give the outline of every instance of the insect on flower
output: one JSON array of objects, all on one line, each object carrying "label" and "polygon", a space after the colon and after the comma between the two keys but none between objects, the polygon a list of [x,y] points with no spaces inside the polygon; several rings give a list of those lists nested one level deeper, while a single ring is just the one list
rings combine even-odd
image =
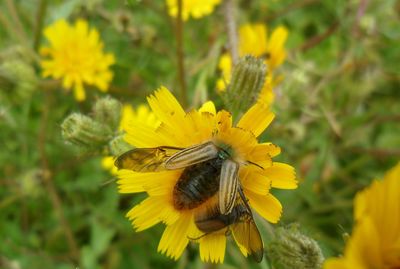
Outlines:
[{"label": "insect on flower", "polygon": [[230,213],[225,215],[220,213],[217,207],[210,207],[201,214],[196,216],[195,223],[198,229],[205,233],[205,235],[219,231],[225,228],[228,228],[227,232],[231,232],[236,242],[243,246],[252,258],[258,263],[262,261],[264,251],[263,246],[263,242],[259,231],[254,221],[252,212],[240,187],[239,188],[240,198],[239,200]]},{"label": "insect on flower", "polygon": [[218,198],[218,202],[219,212],[225,215],[231,212],[235,204],[239,183],[238,170],[239,172],[239,164],[230,158],[229,151],[217,146],[212,142],[207,142],[202,144],[183,149],[174,147],[163,146],[155,148],[139,148],[128,151],[117,158],[115,165],[120,169],[127,169],[139,172],[153,172],[166,170],[184,169],[173,190],[173,195],[174,207],[179,210],[184,209],[193,209],[200,205],[219,191]]},{"label": "insect on flower", "polygon": [[[240,186],[238,174],[239,164],[230,158],[229,150],[216,146],[212,141],[183,149],[174,147],[163,146],[155,148],[138,148],[126,152],[117,158],[115,165],[120,169],[128,169],[138,172],[153,172],[166,170],[184,169],[173,190],[173,199],[174,207],[179,210],[186,209],[194,209],[218,193],[218,203],[195,216],[195,223],[198,229],[206,235],[227,228],[231,231],[236,241],[245,248],[255,261],[260,262],[263,256],[263,244],[260,234],[254,221],[251,210]],[[239,192],[240,197],[236,198]]]}]

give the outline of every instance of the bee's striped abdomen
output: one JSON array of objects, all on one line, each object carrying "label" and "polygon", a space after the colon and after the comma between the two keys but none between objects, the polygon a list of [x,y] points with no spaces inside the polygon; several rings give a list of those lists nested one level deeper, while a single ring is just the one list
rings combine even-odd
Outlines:
[{"label": "bee's striped abdomen", "polygon": [[174,207],[179,210],[186,209],[192,209],[197,207],[203,203],[217,192],[219,188],[219,177],[221,172],[221,168],[223,160],[219,158],[214,158],[214,159],[190,166],[183,171],[173,190],[173,197]]}]

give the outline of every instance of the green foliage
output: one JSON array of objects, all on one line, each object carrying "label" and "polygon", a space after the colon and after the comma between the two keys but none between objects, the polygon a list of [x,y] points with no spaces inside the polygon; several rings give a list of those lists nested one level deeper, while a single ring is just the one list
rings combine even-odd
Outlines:
[{"label": "green foliage", "polygon": [[[89,88],[87,101],[79,103],[55,81],[42,79],[35,42],[45,44],[39,23],[42,18],[45,26],[59,18],[75,19],[83,17],[99,30],[107,52],[115,53],[114,78],[108,94],[122,102],[136,105],[145,101],[145,96],[161,85],[165,85],[177,95],[178,87],[175,33],[172,19],[167,15],[164,1],[84,1],[68,0],[46,1],[42,0],[22,1],[5,0],[0,2],[0,117],[0,268],[50,268],[54,269],[85,268],[215,268],[199,261],[197,246],[190,246],[181,259],[175,262],[158,253],[157,246],[163,229],[162,225],[137,234],[124,216],[132,206],[143,199],[142,195],[118,195],[114,176],[101,168],[101,157],[92,153],[78,151],[62,140],[61,125],[64,119],[73,112],[96,117],[91,110],[96,99],[105,95]],[[296,191],[274,191],[284,206],[282,224],[296,222],[321,245],[326,257],[342,253],[344,241],[341,236],[352,231],[352,200],[355,194],[399,160],[400,154],[400,85],[399,40],[399,1],[325,1],[253,0],[239,1],[237,19],[240,23],[265,21],[270,29],[282,23],[289,29],[288,58],[279,72],[285,76],[282,84],[277,88],[274,107],[277,117],[263,138],[280,146],[284,152],[276,159],[295,165],[300,185]],[[212,15],[198,20],[189,20],[184,26],[184,53],[190,106],[196,106],[211,98],[221,107],[222,102],[214,88],[218,76],[217,64],[227,39],[220,6]],[[227,247],[225,263],[216,268],[271,268],[267,260],[258,265],[243,257],[231,241]],[[269,235],[264,222],[257,219],[263,238],[268,241]],[[97,118],[115,126],[117,121],[104,113]],[[38,11],[43,3],[47,5],[42,14]]]}]

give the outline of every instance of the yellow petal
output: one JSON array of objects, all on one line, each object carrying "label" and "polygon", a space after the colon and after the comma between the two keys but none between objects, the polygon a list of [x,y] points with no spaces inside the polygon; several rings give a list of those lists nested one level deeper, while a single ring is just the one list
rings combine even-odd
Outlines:
[{"label": "yellow petal", "polygon": [[76,84],[74,90],[74,96],[76,100],[80,102],[85,100],[86,99],[86,95],[82,84],[81,82],[76,82]]},{"label": "yellow petal", "polygon": [[239,127],[250,131],[257,137],[267,128],[274,118],[274,113],[270,111],[269,106],[261,102],[258,102],[252,106],[242,117],[237,125]]},{"label": "yellow petal", "polygon": [[154,114],[156,114],[157,118],[165,124],[175,127],[180,126],[183,120],[186,113],[185,112],[179,103],[176,99],[168,89],[164,87],[160,87],[155,93],[147,98],[149,104]]},{"label": "yellow petal", "polygon": [[279,220],[281,216],[282,210],[282,206],[278,199],[277,199],[271,194],[270,193],[266,195],[260,195],[253,192],[245,189],[244,191],[246,196],[249,200],[249,204],[264,218],[270,222],[273,223],[277,223]]},{"label": "yellow petal", "polygon": [[218,111],[216,119],[217,119],[217,121],[219,132],[225,132],[231,128],[232,124],[232,115],[228,112],[224,110],[220,110],[222,111]]},{"label": "yellow petal", "polygon": [[216,115],[216,109],[214,103],[211,101],[207,101],[209,102],[204,103],[199,110],[199,112],[207,112],[213,114],[211,115]]},{"label": "yellow petal", "polygon": [[285,189],[293,189],[297,188],[297,183],[295,171],[293,167],[285,163],[273,162],[272,166],[260,171],[260,173],[267,177],[271,181],[272,187],[276,188]]},{"label": "yellow petal", "polygon": [[261,24],[246,24],[239,28],[239,42],[240,40],[239,49],[239,54],[242,56],[249,54],[253,55],[257,57],[262,56],[266,52],[267,46],[266,29],[265,25]]},{"label": "yellow petal", "polygon": [[252,160],[256,161],[259,160],[269,159],[272,157],[274,157],[280,154],[281,150],[280,147],[277,146],[271,143],[260,143],[255,146],[250,154],[251,154],[252,158]]},{"label": "yellow petal", "polygon": [[102,158],[101,163],[102,167],[106,170],[109,170],[113,175],[117,175],[118,174],[118,170],[114,165],[115,158],[111,156],[107,157]]},{"label": "yellow petal", "polygon": [[193,216],[191,212],[185,212],[174,224],[167,226],[160,240],[158,247],[158,251],[176,260],[181,256],[189,241],[187,234],[193,221]]},{"label": "yellow petal", "polygon": [[166,141],[165,137],[162,136],[155,130],[154,126],[150,126],[146,124],[139,122],[129,121],[125,126],[126,134],[124,138],[128,143],[136,147],[141,148],[149,148],[162,146],[166,145],[173,146]]},{"label": "yellow petal", "polygon": [[[167,171],[155,172],[141,173],[123,169],[118,171],[118,176],[119,180],[117,181],[120,194],[121,193],[133,193],[146,191],[154,191],[155,194],[160,194],[157,191],[157,186],[169,186],[175,182],[179,177],[180,171]],[[154,186],[154,190],[151,188]]]},{"label": "yellow petal", "polygon": [[241,168],[240,173],[240,178],[242,187],[253,192],[257,194],[263,195],[267,195],[268,194],[271,187],[271,181],[267,177],[252,169],[249,169]]},{"label": "yellow petal", "polygon": [[365,268],[361,268],[349,267],[349,266],[346,262],[341,259],[337,258],[330,258],[329,260],[328,258],[324,264],[323,269],[367,269]]},{"label": "yellow petal", "polygon": [[221,263],[225,260],[224,259],[226,244],[226,237],[225,233],[211,233],[206,236],[202,237],[200,241],[200,256],[202,261],[207,262],[217,263]]},{"label": "yellow petal", "polygon": [[[126,216],[132,221],[132,224],[136,231],[141,231],[149,228],[153,226],[162,221],[171,225],[179,219],[180,213],[173,208],[170,204],[166,203],[166,199],[169,197],[154,196],[156,197],[148,197],[138,205],[137,205],[128,212]],[[162,208],[162,210],[159,209]]]}]

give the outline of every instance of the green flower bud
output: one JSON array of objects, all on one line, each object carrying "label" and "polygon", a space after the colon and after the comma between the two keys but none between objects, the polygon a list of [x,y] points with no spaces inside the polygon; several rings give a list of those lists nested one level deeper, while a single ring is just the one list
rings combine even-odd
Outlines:
[{"label": "green flower bud", "polygon": [[248,55],[239,59],[237,64],[234,66],[230,83],[223,97],[226,105],[233,113],[240,113],[246,111],[257,99],[261,90],[262,90],[265,80],[266,74],[266,66],[263,62],[263,60]]},{"label": "green flower bud", "polygon": [[111,129],[107,126],[103,124],[98,122],[87,116],[77,113],[73,113],[67,117],[61,125],[62,133],[63,138],[67,141],[78,146],[82,147],[86,149],[94,149],[105,146],[112,137],[112,133]]},{"label": "green flower bud", "polygon": [[7,60],[0,65],[0,88],[7,90],[11,90],[13,94],[15,93],[19,97],[25,99],[30,97],[35,89],[37,88],[38,82],[35,72],[32,66],[26,62],[22,60],[18,59],[10,59],[12,60]]},{"label": "green flower bud", "polygon": [[276,230],[276,237],[270,244],[267,250],[268,251],[268,255],[275,269],[317,269],[322,268],[322,264],[324,260],[324,257],[321,250],[316,241],[300,233],[297,228],[293,226],[286,228],[280,228]]},{"label": "green flower bud", "polygon": [[97,100],[93,108],[94,116],[94,117],[97,121],[108,125],[109,126],[111,130],[116,130],[118,127],[120,122],[122,106],[120,102],[115,99],[108,96]]},{"label": "green flower bud", "polygon": [[116,137],[112,140],[111,140],[109,144],[110,152],[113,156],[118,156],[127,151],[132,149],[132,146],[125,141],[123,135],[121,135]]}]

